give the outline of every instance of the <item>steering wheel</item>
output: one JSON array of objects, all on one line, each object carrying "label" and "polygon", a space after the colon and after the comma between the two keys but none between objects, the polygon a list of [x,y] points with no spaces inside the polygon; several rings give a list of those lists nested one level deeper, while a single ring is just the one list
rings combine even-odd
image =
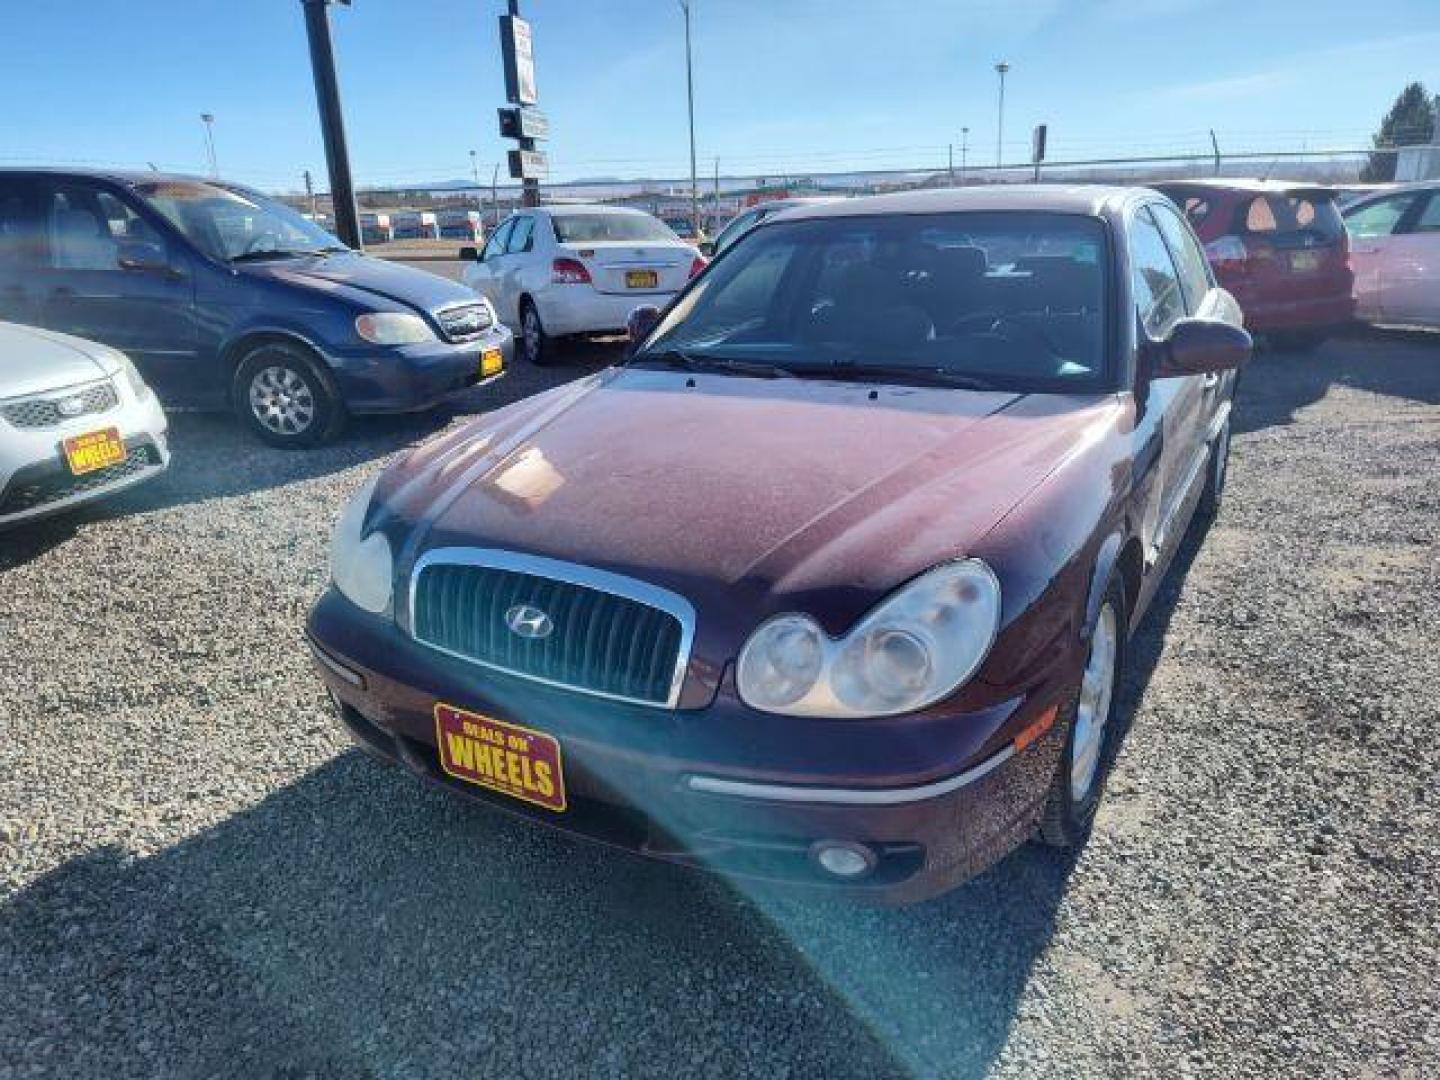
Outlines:
[{"label": "steering wheel", "polygon": [[279,249],[279,235],[273,231],[263,231],[253,237],[245,247],[242,253],[247,254],[275,251]]},{"label": "steering wheel", "polygon": [[[1040,345],[1048,356],[1059,359],[1064,355],[1048,334],[1038,326],[1005,314],[982,313],[964,317],[953,324],[952,329],[957,330],[968,325],[980,327],[976,332],[993,334],[1017,343],[1019,337],[1026,337]],[[1018,335],[1006,332],[1006,328],[1014,328],[1022,333]]]}]

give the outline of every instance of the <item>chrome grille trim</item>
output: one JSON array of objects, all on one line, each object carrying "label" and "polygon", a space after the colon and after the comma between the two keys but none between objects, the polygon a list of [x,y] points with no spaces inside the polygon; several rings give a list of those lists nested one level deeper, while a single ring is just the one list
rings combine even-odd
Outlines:
[{"label": "chrome grille trim", "polygon": [[435,317],[448,341],[460,342],[467,341],[478,337],[492,327],[492,321],[487,304],[480,302],[468,302],[435,311]]},{"label": "chrome grille trim", "polygon": [[[53,390],[0,402],[0,415],[14,427],[29,430],[59,426],[64,422],[84,416],[104,413],[118,406],[119,397],[111,379],[103,380],[57,391]],[[63,414],[59,407],[60,401],[79,398],[81,402],[80,410],[70,415]]]},{"label": "chrome grille trim", "polygon": [[[677,708],[688,669],[695,635],[696,615],[693,605],[681,595],[640,580],[583,565],[499,549],[449,547],[430,550],[417,560],[410,574],[408,615],[410,636],[419,644],[471,664],[547,686],[614,701],[654,708]],[[419,635],[416,604],[420,579],[427,568],[445,565],[479,567],[546,578],[623,598],[659,610],[675,618],[680,625],[680,638],[668,694],[664,702],[627,696],[551,680],[473,657],[429,641]]]}]

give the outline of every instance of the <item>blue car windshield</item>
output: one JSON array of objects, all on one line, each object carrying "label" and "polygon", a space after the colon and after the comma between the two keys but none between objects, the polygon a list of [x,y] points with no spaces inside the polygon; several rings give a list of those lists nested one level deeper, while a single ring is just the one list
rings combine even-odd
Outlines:
[{"label": "blue car windshield", "polygon": [[147,181],[135,185],[134,191],[200,248],[217,259],[232,261],[238,258],[295,255],[344,248],[336,238],[283,203],[247,190],[198,181],[175,181]]},{"label": "blue car windshield", "polygon": [[931,380],[950,376],[977,385],[1066,392],[1098,388],[1107,376],[1107,245],[1104,225],[1093,217],[1052,212],[970,212],[822,217],[763,225],[741,239],[697,281],[635,355],[634,361],[682,358],[686,363],[756,362],[804,375],[838,371],[882,374],[903,381],[908,371]]}]

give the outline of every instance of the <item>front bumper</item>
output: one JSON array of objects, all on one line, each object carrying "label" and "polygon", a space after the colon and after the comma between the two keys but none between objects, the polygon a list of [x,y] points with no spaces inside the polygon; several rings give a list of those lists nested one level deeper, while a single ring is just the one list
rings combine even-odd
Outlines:
[{"label": "front bumper", "polygon": [[[37,428],[19,428],[0,420],[0,529],[65,511],[157,477],[167,469],[170,461],[166,418],[153,392],[137,399],[126,390],[117,408],[68,420],[59,425]],[[112,427],[118,430],[127,450],[127,461],[78,477],[72,475],[65,461],[62,442],[68,437]]]},{"label": "front bumper", "polygon": [[506,327],[496,324],[475,339],[461,343],[437,341],[408,346],[383,346],[365,345],[343,350],[327,350],[325,356],[349,411],[359,414],[422,411],[465,389],[495,381],[502,375],[481,377],[480,358],[485,349],[501,349],[507,371],[514,358],[514,337]]},{"label": "front bumper", "polygon": [[[724,688],[707,709],[667,710],[599,700],[478,668],[419,645],[387,621],[368,616],[331,591],[315,606],[308,625],[312,651],[345,725],[363,748],[444,787],[515,815],[657,859],[722,873],[766,889],[837,891],[870,903],[910,903],[944,892],[987,867],[1033,834],[1065,735],[1059,722],[1018,753],[1011,740],[1061,704],[1063,688],[1050,686],[979,712],[940,718],[946,735],[936,738],[903,716],[890,721],[828,723],[823,761],[797,733],[804,722],[752,712]],[[439,764],[434,716],[437,701],[544,732],[561,741],[569,807],[561,814],[449,777]],[[876,856],[874,870],[855,881],[837,879],[817,867],[812,854],[818,840],[862,844]]]}]

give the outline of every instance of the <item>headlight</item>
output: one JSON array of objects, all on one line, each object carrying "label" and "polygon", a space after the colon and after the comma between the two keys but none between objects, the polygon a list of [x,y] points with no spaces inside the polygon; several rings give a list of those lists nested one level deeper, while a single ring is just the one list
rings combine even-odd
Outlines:
[{"label": "headlight", "polygon": [[792,715],[831,717],[874,717],[913,711],[950,695],[976,672],[994,641],[1000,618],[1000,587],[992,571],[980,560],[970,559],[934,567],[883,601],[840,639],[830,639],[808,615],[786,613],[766,621],[752,635],[741,651],[737,672],[737,689],[747,704],[762,711]]},{"label": "headlight", "polygon": [[426,321],[416,314],[400,312],[373,312],[359,315],[354,323],[360,337],[374,344],[389,345],[417,344],[435,340],[435,335]]},{"label": "headlight", "polygon": [[121,372],[135,397],[139,399],[144,399],[150,394],[150,390],[131,360],[126,354],[117,352],[116,354],[121,366]]},{"label": "headlight", "polygon": [[387,614],[391,609],[393,584],[393,561],[389,544],[382,532],[363,533],[366,514],[379,479],[378,475],[364,485],[351,500],[340,517],[333,535],[330,560],[332,580],[339,591],[359,607],[376,614]]}]

